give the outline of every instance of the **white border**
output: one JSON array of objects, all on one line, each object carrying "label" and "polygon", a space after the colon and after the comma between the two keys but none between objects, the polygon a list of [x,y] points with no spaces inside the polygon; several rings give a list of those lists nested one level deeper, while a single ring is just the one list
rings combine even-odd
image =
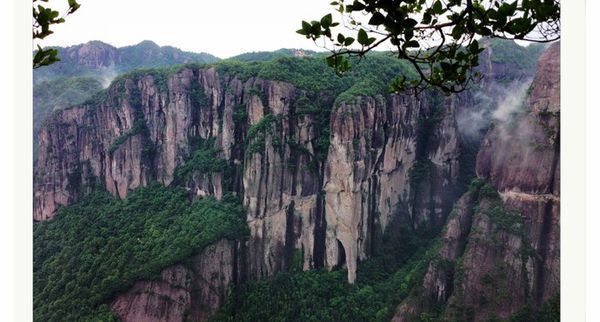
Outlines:
[{"label": "white border", "polygon": [[[589,321],[599,321],[598,304],[593,301],[591,292],[598,289],[596,272],[598,255],[593,253],[591,246],[598,242],[598,219],[590,215],[587,230],[585,224],[585,190],[586,184],[585,159],[588,163],[588,175],[593,173],[594,179],[587,178],[588,188],[597,189],[598,164],[598,153],[584,155],[586,142],[590,150],[597,142],[600,117],[598,111],[588,106],[588,141],[585,140],[586,123],[585,118],[585,56],[598,72],[598,63],[593,61],[591,47],[585,48],[585,2],[581,0],[563,0],[562,7],[561,76],[562,133],[561,152],[561,207],[561,313],[564,321],[584,321],[587,312]],[[32,116],[31,99],[31,11],[30,2],[21,0],[9,0],[2,14],[2,22],[7,25],[3,30],[2,44],[6,44],[1,52],[6,71],[1,79],[7,83],[0,86],[5,93],[2,98],[8,98],[8,104],[3,105],[0,114],[1,146],[0,167],[2,181],[1,204],[6,215],[1,220],[2,250],[1,281],[2,295],[0,316],[3,321],[32,321],[32,245],[31,226],[32,222],[31,123]],[[598,90],[590,84],[600,74],[588,71],[587,97],[590,103]],[[592,36],[597,35],[598,19],[589,14],[588,44],[593,45]],[[592,194],[588,191],[588,208],[598,210],[597,199],[598,194]],[[599,13],[598,0],[589,0],[588,12]],[[588,298],[584,298],[586,291],[586,263],[589,280],[596,286],[588,286]],[[587,255],[595,256],[592,261],[585,262],[586,246],[586,230],[588,239]],[[4,37],[6,31],[9,37]]]},{"label": "white border", "polygon": [[[600,257],[597,246],[600,242],[600,234],[596,231],[600,226],[600,206],[598,202],[600,175],[600,155],[597,140],[600,136],[600,127],[597,123],[600,119],[598,92],[599,87],[598,76],[600,72],[600,65],[597,55],[599,51],[598,38],[598,31],[600,27],[599,19],[593,19],[592,15],[588,14],[586,28],[586,99],[587,103],[586,120],[587,139],[586,146],[586,175],[587,179],[586,186],[586,205],[587,209],[586,236],[586,271],[586,303],[587,308],[586,315],[587,321],[600,321],[600,307],[598,303],[598,296],[593,294],[600,288],[600,277],[598,273],[600,266]],[[600,12],[600,3],[596,0],[589,0],[587,4],[586,13],[596,13]]]}]

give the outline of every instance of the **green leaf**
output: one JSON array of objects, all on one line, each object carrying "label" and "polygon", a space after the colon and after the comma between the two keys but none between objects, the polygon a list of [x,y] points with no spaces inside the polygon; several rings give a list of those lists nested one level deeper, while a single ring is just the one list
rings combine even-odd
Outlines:
[{"label": "green leaf", "polygon": [[405,39],[407,41],[411,40],[413,38],[414,34],[413,29],[406,29],[404,33]]},{"label": "green leaf", "polygon": [[417,25],[417,21],[411,18],[408,18],[402,21],[402,23],[403,27],[408,28],[413,28]]},{"label": "green leaf", "polygon": [[321,25],[325,28],[326,28],[331,25],[332,21],[332,15],[330,14],[326,14],[328,15],[323,16],[320,21]]},{"label": "green leaf", "polygon": [[419,42],[415,40],[413,40],[406,42],[405,45],[406,48],[416,48],[420,47]]},{"label": "green leaf", "polygon": [[308,22],[304,21],[302,21],[302,29],[307,31],[310,30],[311,26]]},{"label": "green leaf", "polygon": [[432,7],[432,10],[434,14],[438,14],[438,15],[443,13],[443,9],[442,4],[440,1],[441,0],[436,0]]},{"label": "green leaf", "polygon": [[343,34],[339,33],[338,34],[337,39],[338,43],[343,44],[344,44],[345,38],[345,36]]},{"label": "green leaf", "polygon": [[425,24],[430,24],[432,20],[432,15],[428,12],[426,11],[423,16],[423,18],[422,23]]},{"label": "green leaf", "polygon": [[385,21],[385,17],[379,12],[374,12],[371,18],[368,23],[371,25],[375,25],[375,26],[383,24]]},{"label": "green leaf", "polygon": [[366,45],[368,41],[368,36],[365,30],[361,28],[358,32],[358,40],[359,44],[364,45]]},{"label": "green leaf", "polygon": [[352,5],[349,5],[346,7],[349,12],[354,11],[360,11],[366,8],[364,4],[360,2],[355,0]]},{"label": "green leaf", "polygon": [[344,42],[344,46],[350,46],[353,42],[354,44],[355,39],[351,37],[347,37]]}]

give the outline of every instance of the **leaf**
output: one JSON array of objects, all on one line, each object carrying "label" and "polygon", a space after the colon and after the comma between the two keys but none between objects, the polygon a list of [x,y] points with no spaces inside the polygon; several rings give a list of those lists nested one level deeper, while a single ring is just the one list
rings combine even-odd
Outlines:
[{"label": "leaf", "polygon": [[385,17],[379,12],[374,12],[372,16],[368,23],[371,25],[375,25],[375,26],[383,24],[385,21]]},{"label": "leaf", "polygon": [[419,42],[415,40],[413,40],[406,42],[405,45],[406,48],[416,48],[420,47]]},{"label": "leaf", "polygon": [[350,46],[353,42],[354,44],[355,39],[351,37],[348,37],[345,39],[344,46]]},{"label": "leaf", "polygon": [[364,45],[368,42],[368,36],[365,30],[361,28],[358,32],[358,40],[359,44]]},{"label": "leaf", "polygon": [[417,21],[411,18],[408,18],[402,21],[402,23],[403,27],[408,28],[413,28],[417,25]]},{"label": "leaf", "polygon": [[337,39],[338,43],[343,44],[344,44],[345,38],[345,36],[343,34],[339,33],[338,34]]},{"label": "leaf", "polygon": [[432,7],[432,10],[434,14],[438,14],[438,15],[443,13],[443,9],[442,4],[440,1],[441,0],[436,0]]},{"label": "leaf", "polygon": [[452,31],[451,34],[455,40],[459,40],[463,35],[465,33],[466,29],[463,25],[459,24],[455,26]]},{"label": "leaf", "polygon": [[423,18],[422,23],[425,24],[430,24],[432,19],[432,15],[427,11],[426,11],[423,16]]},{"label": "leaf", "polygon": [[306,30],[306,31],[310,30],[311,26],[308,22],[304,21],[302,21],[302,29]]},{"label": "leaf", "polygon": [[360,2],[355,0],[352,5],[348,5],[347,7],[347,11],[348,9],[351,11],[360,11],[366,8],[364,4]]},{"label": "leaf", "polygon": [[326,14],[328,15],[323,16],[320,21],[321,25],[325,28],[326,28],[331,25],[332,21],[332,15],[330,14]]},{"label": "leaf", "polygon": [[492,32],[489,28],[483,27],[482,27],[478,29],[478,33],[483,36],[489,36],[493,33]]},{"label": "leaf", "polygon": [[407,29],[408,30],[405,30],[404,34],[406,42],[407,41],[408,41],[412,39],[414,35],[413,29]]}]

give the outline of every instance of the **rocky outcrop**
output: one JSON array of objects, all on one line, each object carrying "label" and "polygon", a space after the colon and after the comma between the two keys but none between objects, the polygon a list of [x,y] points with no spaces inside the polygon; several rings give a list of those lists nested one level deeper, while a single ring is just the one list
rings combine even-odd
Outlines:
[{"label": "rocky outcrop", "polygon": [[[250,236],[235,247],[238,255],[231,257],[236,282],[266,278],[299,263],[304,268],[347,269],[349,282],[355,282],[357,264],[370,256],[382,241],[383,235],[398,217],[408,221],[415,229],[440,231],[462,189],[461,177],[467,167],[463,162],[469,149],[460,131],[458,115],[468,114],[478,102],[474,95],[443,96],[429,91],[420,95],[357,96],[335,105],[330,93],[312,93],[285,82],[249,77],[242,79],[215,68],[184,68],[168,75],[158,72],[144,74],[136,73],[118,79],[101,95],[82,105],[56,112],[40,132],[40,150],[34,181],[34,220],[51,220],[59,206],[71,204],[97,185],[122,198],[138,187],[157,181],[164,185],[182,185],[195,199],[210,196],[221,198],[227,191],[242,196]],[[206,296],[197,297],[197,291],[215,288],[212,281],[201,287],[195,282],[199,276],[195,266],[177,265],[164,270],[161,278],[155,281],[141,281],[113,302],[112,307],[124,320],[181,319],[189,315],[198,320],[214,309],[196,309]],[[478,200],[474,191],[472,196],[461,198],[463,205],[445,239],[454,243],[446,251],[446,261],[457,261],[476,215],[469,207]],[[453,293],[448,283],[452,273],[431,269],[430,285],[437,297],[446,301]],[[503,197],[521,191],[511,190],[502,191]],[[551,249],[546,249],[548,260],[554,260]],[[497,142],[490,133],[486,144]],[[481,154],[481,172],[486,167]],[[540,95],[538,106],[545,104]]]},{"label": "rocky outcrop", "polygon": [[476,171],[479,178],[459,201],[445,228],[436,259],[429,263],[422,285],[415,288],[410,296],[399,307],[393,321],[408,321],[423,314],[436,316],[440,320],[486,321],[492,318],[506,318],[518,313],[531,314],[549,300],[559,296],[560,282],[560,137],[559,120],[560,104],[559,43],[549,47],[540,58],[537,73],[526,98],[509,116],[495,122],[488,132],[478,153]]},{"label": "rocky outcrop", "polygon": [[150,281],[139,281],[126,292],[117,296],[110,304],[111,310],[124,322],[204,321],[219,308],[229,294],[230,287],[235,280],[237,272],[234,267],[236,252],[236,243],[228,240],[220,240],[204,249],[200,254],[193,256],[186,264],[179,264],[163,269],[159,279]]},{"label": "rocky outcrop", "polygon": [[[214,68],[193,70],[188,68],[169,76],[149,75],[119,79],[107,90],[106,97],[75,107],[56,112],[40,134],[41,148],[36,171],[34,193],[35,220],[51,219],[60,205],[69,205],[98,184],[122,199],[135,188],[157,181],[165,185],[182,183],[196,198],[211,195],[220,198],[224,191],[233,191],[242,195],[251,234],[246,246],[250,255],[244,265],[248,278],[264,278],[290,266],[294,252],[300,252],[304,269],[326,266],[330,269],[348,267],[350,281],[354,281],[356,263],[367,258],[393,215],[405,215],[414,218],[414,225],[441,225],[451,206],[451,192],[458,176],[460,147],[454,110],[455,98],[439,100],[407,96],[361,97],[335,107],[330,119],[329,149],[317,151],[317,144],[327,132],[316,124],[315,116],[298,107],[304,92],[287,83],[251,78],[244,82],[219,75]],[[184,178],[177,178],[182,166],[198,161],[197,170],[191,167]],[[196,157],[195,152],[208,144],[212,154]],[[216,169],[209,165],[213,160],[223,162],[224,167]],[[422,166],[412,178],[410,172],[419,161]]]},{"label": "rocky outcrop", "polygon": [[457,179],[459,167],[458,160],[460,149],[452,98],[436,103],[431,99],[406,96],[391,96],[387,101],[383,97],[357,99],[352,102],[341,105],[334,110],[331,117],[332,135],[324,176],[326,235],[326,266],[330,268],[347,266],[350,282],[354,281],[357,262],[368,258],[394,216],[407,216],[416,228],[423,226],[428,228],[440,226],[448,212],[445,198],[451,198]]}]

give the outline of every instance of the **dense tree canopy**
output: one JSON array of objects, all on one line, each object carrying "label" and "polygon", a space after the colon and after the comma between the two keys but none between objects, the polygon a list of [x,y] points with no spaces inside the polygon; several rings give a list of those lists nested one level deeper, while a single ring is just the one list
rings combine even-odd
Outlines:
[{"label": "dense tree canopy", "polygon": [[33,283],[34,321],[111,321],[110,314],[105,304],[115,295],[126,290],[137,280],[156,278],[165,267],[184,261],[200,251],[206,246],[221,238],[236,239],[248,234],[241,202],[231,194],[226,194],[220,202],[211,197],[191,202],[182,188],[155,185],[138,189],[123,200],[112,197],[105,191],[93,192],[77,203],[60,209],[54,220],[34,223],[33,234],[34,238]]},{"label": "dense tree canopy", "polygon": [[472,81],[481,77],[474,69],[478,64],[478,56],[484,49],[477,40],[483,37],[523,40],[535,42],[550,42],[560,38],[560,0],[517,0],[511,1],[485,0],[337,0],[330,3],[340,13],[342,26],[353,34],[348,36],[340,32],[335,35],[333,29],[341,24],[333,21],[333,15],[327,14],[317,21],[302,21],[302,27],[297,32],[314,41],[323,40],[322,46],[331,50],[331,54],[327,59],[330,66],[334,67],[338,74],[342,74],[349,70],[351,64],[347,57],[361,57],[376,48],[388,44],[398,58],[410,62],[418,74],[414,79],[400,74],[391,85],[394,90],[402,90],[408,87],[419,89],[433,86],[450,93],[463,91]]}]

